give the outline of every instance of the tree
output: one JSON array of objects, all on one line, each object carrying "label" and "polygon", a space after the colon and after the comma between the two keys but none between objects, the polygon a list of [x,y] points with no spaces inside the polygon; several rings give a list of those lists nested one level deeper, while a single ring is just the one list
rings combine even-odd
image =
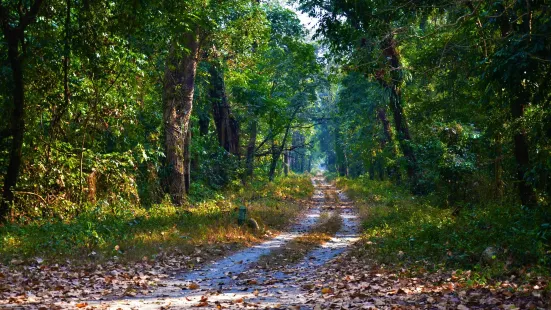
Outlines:
[{"label": "tree", "polygon": [[36,0],[27,7],[15,3],[11,4],[0,3],[0,24],[8,50],[8,59],[11,67],[12,79],[12,97],[13,103],[12,107],[11,126],[9,134],[12,138],[12,142],[8,169],[4,180],[2,201],[0,205],[0,221],[3,221],[8,213],[10,204],[14,201],[14,191],[18,180],[22,158],[22,149],[25,132],[25,112],[26,106],[25,95],[24,62],[26,55],[26,28],[35,21],[43,1],[41,0]]},{"label": "tree", "polygon": [[[174,203],[180,206],[184,201],[184,193],[190,189],[185,186],[186,174],[189,175],[190,164],[184,158],[185,149],[190,147],[189,123],[192,111],[195,86],[195,78],[202,44],[209,42],[223,33],[230,33],[230,42],[234,31],[235,21],[241,19],[251,19],[251,15],[243,14],[239,10],[255,12],[257,4],[246,1],[230,4],[225,2],[205,1],[197,1],[184,5],[185,9],[189,15],[184,19],[170,11],[175,20],[182,24],[182,34],[174,33],[167,61],[164,83],[164,110],[165,146],[168,169],[167,179],[168,189]],[[230,123],[229,118],[224,119],[224,114],[215,113],[215,119],[221,140],[228,132],[223,125]],[[213,81],[221,82],[216,72],[211,72]],[[237,137],[231,137],[234,141],[228,141],[234,147],[238,142]],[[244,28],[239,30],[246,32],[250,29]],[[216,109],[215,112],[222,112],[226,111]],[[216,86],[221,87],[224,80]],[[247,44],[250,40],[242,40]],[[253,30],[253,34],[257,32]]]},{"label": "tree", "polygon": [[350,2],[337,0],[333,1],[328,5],[322,1],[312,0],[300,1],[302,9],[313,15],[321,11],[319,34],[325,37],[335,53],[348,54],[344,59],[351,69],[373,78],[386,90],[388,98],[388,106],[392,112],[397,139],[403,155],[407,161],[406,169],[410,181],[415,185],[417,178],[417,160],[412,144],[412,140],[408,122],[405,112],[402,91],[404,80],[404,72],[402,62],[400,58],[398,42],[396,38],[396,28],[400,25],[411,22],[410,5],[396,6],[392,3],[380,3],[376,1],[362,1]]}]

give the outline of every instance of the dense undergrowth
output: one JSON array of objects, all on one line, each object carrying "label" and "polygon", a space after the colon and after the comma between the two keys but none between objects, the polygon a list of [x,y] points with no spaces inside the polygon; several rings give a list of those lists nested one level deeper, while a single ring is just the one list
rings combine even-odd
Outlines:
[{"label": "dense undergrowth", "polygon": [[407,190],[398,187],[390,182],[369,180],[366,176],[354,180],[342,178],[337,179],[338,186],[346,190],[348,194],[359,205],[364,227],[363,237],[367,251],[381,262],[403,265],[438,268],[445,267],[474,270],[479,270],[487,277],[527,272],[527,270],[545,270],[551,266],[551,238],[550,213],[544,210],[525,209],[515,205],[502,205],[495,203],[466,207],[455,209],[438,207],[437,198],[412,196]]},{"label": "dense undergrowth", "polygon": [[111,258],[115,256],[125,259],[139,259],[145,255],[154,255],[160,251],[176,248],[192,251],[196,245],[227,243],[242,245],[257,240],[264,231],[257,233],[237,225],[237,207],[242,204],[248,206],[248,216],[256,219],[263,230],[274,230],[281,229],[304,208],[300,200],[309,198],[314,191],[309,176],[293,176],[278,179],[271,183],[261,180],[253,182],[245,187],[236,184],[223,191],[206,193],[189,197],[187,206],[179,208],[174,206],[167,200],[150,208],[129,204],[111,205],[91,204],[77,213],[67,213],[64,217],[27,219],[22,216],[20,222],[13,222],[0,227],[0,261],[6,262],[28,258],[40,257],[52,261],[86,257],[93,259]]}]

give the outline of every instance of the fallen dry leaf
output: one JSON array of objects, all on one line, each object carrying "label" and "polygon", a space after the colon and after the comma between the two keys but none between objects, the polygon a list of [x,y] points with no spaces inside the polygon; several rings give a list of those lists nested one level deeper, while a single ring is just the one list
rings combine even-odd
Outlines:
[{"label": "fallen dry leaf", "polygon": [[329,294],[333,292],[334,291],[330,288],[325,287],[321,289],[321,293],[324,294]]},{"label": "fallen dry leaf", "polygon": [[194,290],[195,290],[200,288],[199,284],[193,282],[189,284],[188,287],[189,289]]}]

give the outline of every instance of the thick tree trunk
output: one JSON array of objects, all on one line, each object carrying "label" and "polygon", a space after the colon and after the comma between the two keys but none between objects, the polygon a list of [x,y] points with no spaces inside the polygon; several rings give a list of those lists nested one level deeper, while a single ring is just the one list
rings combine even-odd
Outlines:
[{"label": "thick tree trunk", "polygon": [[221,68],[215,64],[211,64],[209,69],[210,77],[210,89],[209,94],[212,105],[212,112],[218,136],[219,144],[227,151],[232,154],[239,156],[239,126],[237,121],[231,113],[230,107],[226,91],[224,79]]},{"label": "thick tree trunk", "polygon": [[14,26],[16,22],[12,20],[7,8],[4,6],[3,1],[0,1],[0,26],[7,44],[8,50],[8,59],[12,70],[13,86],[12,92],[13,102],[13,106],[10,133],[9,134],[12,138],[12,143],[10,151],[8,169],[4,178],[3,195],[0,205],[0,222],[5,221],[14,198],[14,190],[19,176],[20,168],[22,161],[22,149],[25,130],[25,106],[24,87],[23,64],[23,57],[24,51],[20,50],[19,44],[24,42],[25,34],[25,28],[35,20],[43,0],[35,0],[25,14],[20,13],[23,6],[20,2],[17,12],[19,12],[18,25]]},{"label": "thick tree trunk", "polygon": [[184,35],[182,44],[189,51],[185,52],[176,49],[176,43],[170,50],[167,62],[167,68],[165,72],[165,77],[163,95],[164,106],[163,117],[165,136],[165,149],[167,164],[167,178],[168,190],[174,204],[179,205],[183,204],[186,191],[186,171],[190,167],[185,165],[184,155],[185,149],[185,137],[187,136],[189,128],[189,122],[192,110],[194,89],[199,47],[199,42],[197,32],[192,32]]},{"label": "thick tree trunk", "polygon": [[229,124],[229,132],[232,134],[228,135],[229,144],[229,152],[234,155],[236,155],[239,159],[241,154],[240,149],[240,128],[238,120],[232,115],[230,113]]},{"label": "thick tree trunk", "polygon": [[382,124],[384,137],[385,137],[385,144],[388,143],[392,143],[392,136],[391,131],[390,122],[388,119],[384,108],[378,108],[377,111],[377,115]]},{"label": "thick tree trunk", "polygon": [[254,167],[254,161],[256,145],[257,131],[257,122],[256,120],[252,120],[249,127],[249,140],[247,148],[246,163],[246,178],[250,178],[249,179],[253,177]]},{"label": "thick tree trunk", "polygon": [[19,48],[19,38],[16,34],[5,31],[5,35],[8,42],[8,58],[11,66],[13,82],[13,89],[12,93],[13,99],[13,109],[11,119],[11,131],[12,143],[10,152],[8,169],[4,179],[3,194],[3,200],[0,209],[0,222],[7,216],[10,206],[14,199],[14,195],[13,191],[17,183],[20,167],[22,160],[22,148],[25,129],[24,113],[25,109],[24,94],[24,85],[22,61]]},{"label": "thick tree trunk", "polygon": [[388,40],[383,41],[383,55],[389,60],[391,73],[392,82],[388,84],[379,76],[379,81],[384,87],[390,91],[390,108],[393,114],[394,124],[396,128],[398,142],[404,156],[407,160],[407,173],[410,180],[415,182],[415,177],[417,166],[417,161],[411,144],[411,137],[406,117],[404,112],[400,87],[400,83],[402,82],[402,71],[398,53],[396,49],[396,41],[390,36]]},{"label": "thick tree trunk", "polygon": [[[513,136],[514,153],[516,161],[516,175],[520,199],[522,204],[526,206],[532,206],[536,205],[537,201],[534,189],[530,184],[526,182],[526,174],[530,168],[530,162],[528,138],[524,126],[520,123],[524,115],[525,109],[531,97],[529,92],[523,84],[522,80],[515,80],[510,82],[509,88],[511,92],[516,92],[516,97],[511,100],[511,114],[513,122],[519,124],[519,128],[517,128]],[[514,28],[505,9],[502,5],[499,9],[501,14],[498,20],[499,22],[502,39],[506,40],[510,33]],[[529,16],[525,15],[520,30],[526,34],[530,34],[529,20],[525,19]]]},{"label": "thick tree trunk", "polygon": [[[521,202],[524,206],[532,206],[536,205],[536,196],[533,188],[526,180],[526,175],[530,168],[529,147],[527,136],[527,134],[522,124],[516,131],[513,137],[514,139],[514,152],[516,161],[517,171],[516,173]],[[522,120],[529,95],[527,92],[521,92],[512,102],[511,110],[513,119],[516,121]]]}]

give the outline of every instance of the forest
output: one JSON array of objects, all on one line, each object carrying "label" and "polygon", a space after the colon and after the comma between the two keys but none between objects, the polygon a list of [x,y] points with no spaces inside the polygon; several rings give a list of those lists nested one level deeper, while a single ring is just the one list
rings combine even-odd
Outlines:
[{"label": "forest", "polygon": [[[254,254],[257,267],[233,272],[239,277],[260,268],[267,284],[278,268],[290,268],[302,278],[273,283],[294,283],[309,293],[273,288],[282,291],[268,309],[296,305],[309,309],[334,308],[333,297],[353,308],[370,305],[378,309],[412,306],[423,309],[438,305],[461,309],[544,309],[550,306],[551,226],[551,2],[545,0],[215,0],[102,1],[98,0],[0,0],[0,235],[0,307],[94,308],[94,301],[145,296],[164,281],[139,278],[145,274],[187,274],[215,259],[253,251],[251,246],[295,232],[293,226],[314,212],[319,220],[293,240],[284,242],[278,255]],[[173,305],[224,308],[246,307],[248,300],[260,307],[261,284],[248,278],[231,278],[228,283],[242,279],[251,289],[247,296],[213,300],[212,287],[193,278],[181,283],[191,295],[171,295]],[[293,270],[320,248],[330,248],[340,237],[343,249],[321,255],[315,276]],[[396,292],[354,291],[350,284],[375,280],[367,287],[394,287]],[[101,287],[85,279],[74,285],[61,279],[81,279],[93,269],[102,274]],[[422,279],[431,290],[416,291],[417,279]],[[236,222],[245,215],[249,219],[243,227]],[[369,280],[352,275],[372,274]],[[50,291],[63,291],[64,299]],[[228,291],[244,291],[236,285]]]}]

